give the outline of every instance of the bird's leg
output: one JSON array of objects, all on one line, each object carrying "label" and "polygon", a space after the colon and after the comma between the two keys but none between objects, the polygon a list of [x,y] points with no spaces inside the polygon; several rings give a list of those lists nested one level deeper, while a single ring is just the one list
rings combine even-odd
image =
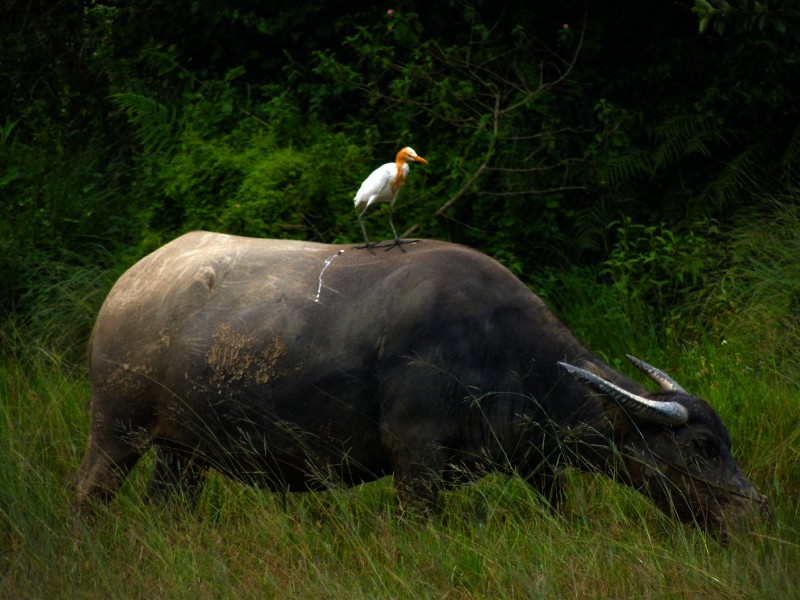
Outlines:
[{"label": "bird's leg", "polygon": [[373,248],[375,247],[375,244],[371,244],[368,239],[367,233],[363,221],[363,216],[367,208],[366,206],[359,214],[358,217],[359,223],[361,227],[365,242],[365,246],[358,246],[354,249],[363,249],[365,248],[370,250],[370,252],[374,254]]},{"label": "bird's leg", "polygon": [[400,248],[401,251],[405,252],[401,244],[415,243],[419,240],[400,240],[395,228],[392,218],[393,210],[393,206],[390,202],[389,209],[389,215],[388,219],[394,236],[394,243],[388,246],[387,251],[396,246]]},{"label": "bird's leg", "polygon": [[387,250],[394,246],[398,246],[404,252],[406,251],[403,249],[394,225],[392,217],[393,213],[393,205],[391,202],[389,205],[389,211],[388,220],[393,233],[394,238],[394,242],[392,246],[388,246]]}]

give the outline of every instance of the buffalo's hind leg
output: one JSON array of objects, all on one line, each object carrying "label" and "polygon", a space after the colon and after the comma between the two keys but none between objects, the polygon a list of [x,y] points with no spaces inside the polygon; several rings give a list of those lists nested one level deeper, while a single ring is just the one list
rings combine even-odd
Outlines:
[{"label": "buffalo's hind leg", "polygon": [[148,500],[153,503],[165,504],[170,502],[179,501],[191,509],[195,506],[203,487],[205,478],[205,467],[191,453],[181,452],[163,445],[156,445],[157,453],[155,468],[148,485]]},{"label": "buffalo's hind leg", "polygon": [[111,430],[95,427],[86,453],[79,469],[79,473],[74,485],[76,494],[74,503],[77,510],[88,516],[92,515],[95,502],[106,505],[115,497],[122,483],[147,447],[147,440],[135,440],[125,436],[117,435]]}]

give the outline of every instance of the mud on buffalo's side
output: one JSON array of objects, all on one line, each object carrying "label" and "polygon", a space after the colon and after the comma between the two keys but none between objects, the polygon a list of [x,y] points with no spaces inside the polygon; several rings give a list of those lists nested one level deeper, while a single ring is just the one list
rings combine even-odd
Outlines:
[{"label": "mud on buffalo's side", "polygon": [[157,499],[179,496],[192,503],[202,488],[204,473],[211,467],[239,480],[277,490],[309,490],[368,481],[393,473],[401,502],[429,506],[441,486],[492,469],[518,473],[556,506],[564,494],[557,472],[564,465],[607,474],[645,493],[666,513],[709,529],[723,530],[767,505],[732,458],[730,436],[716,412],[704,401],[689,394],[665,373],[632,358],[660,389],[654,393],[619,374],[583,347],[534,294],[499,263],[469,248],[427,240],[405,247],[406,252],[368,252],[347,247],[196,232],[184,235],[141,260],[119,279],[102,307],[94,329],[91,350],[91,437],[76,481],[77,503],[83,510],[113,498],[127,474],[144,452],[155,445],[158,454],[148,493]]}]

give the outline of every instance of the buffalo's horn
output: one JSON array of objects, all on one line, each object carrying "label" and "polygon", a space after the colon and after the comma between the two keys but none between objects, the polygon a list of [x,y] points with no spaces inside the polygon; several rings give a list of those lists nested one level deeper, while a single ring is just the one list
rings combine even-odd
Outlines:
[{"label": "buffalo's horn", "polygon": [[584,369],[562,362],[558,362],[559,366],[579,381],[587,385],[602,394],[609,396],[621,406],[634,415],[645,420],[667,425],[681,425],[688,420],[688,410],[679,403],[671,401],[654,401],[632,393]]},{"label": "buffalo's horn", "polygon": [[677,382],[664,372],[629,354],[625,356],[639,369],[659,385],[662,390],[686,393],[686,392]]}]

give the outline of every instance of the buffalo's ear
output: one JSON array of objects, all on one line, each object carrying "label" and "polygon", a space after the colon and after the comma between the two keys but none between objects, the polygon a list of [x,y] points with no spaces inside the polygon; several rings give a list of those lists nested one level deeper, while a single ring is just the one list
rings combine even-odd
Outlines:
[{"label": "buffalo's ear", "polygon": [[627,436],[634,433],[637,429],[634,416],[611,397],[606,394],[598,393],[593,390],[591,391],[603,407],[602,414],[602,422],[614,432],[614,436]]}]

